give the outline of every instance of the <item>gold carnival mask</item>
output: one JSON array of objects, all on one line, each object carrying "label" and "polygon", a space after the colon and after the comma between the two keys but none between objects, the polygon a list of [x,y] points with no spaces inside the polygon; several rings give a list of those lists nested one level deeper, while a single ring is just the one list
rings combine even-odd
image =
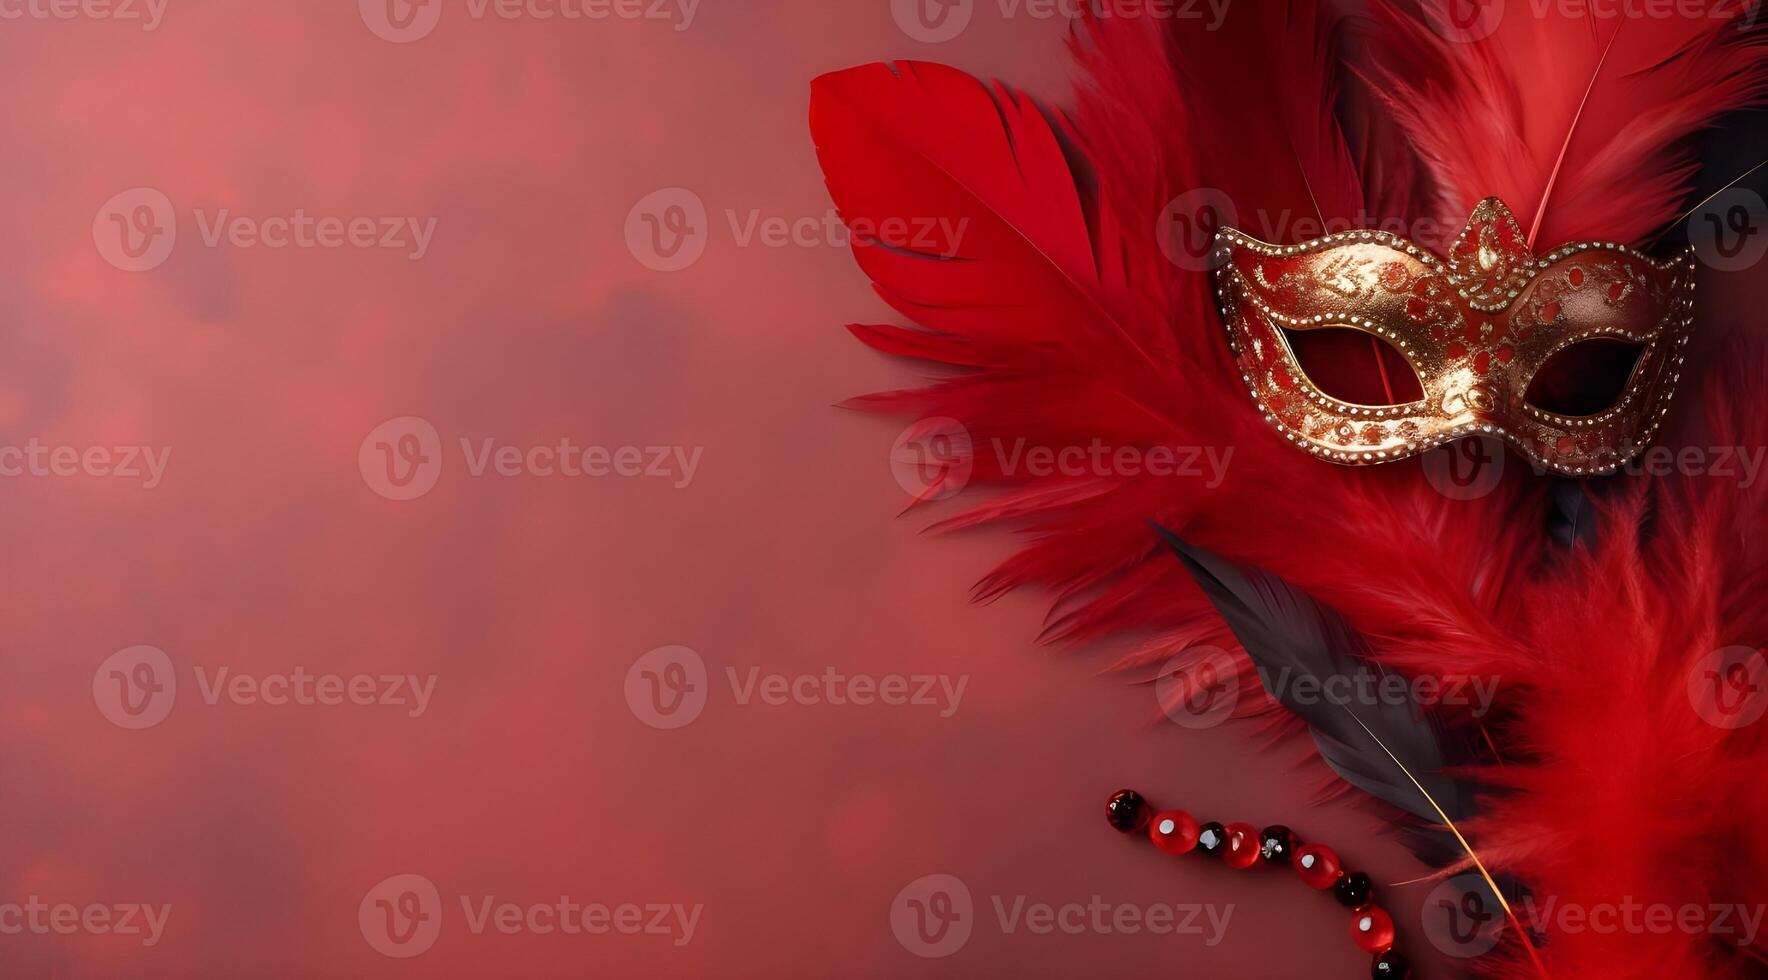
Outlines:
[{"label": "gold carnival mask", "polygon": [[[1613,242],[1568,243],[1537,259],[1506,205],[1491,197],[1478,205],[1444,260],[1411,242],[1380,231],[1353,231],[1292,246],[1273,246],[1224,227],[1216,239],[1217,293],[1239,369],[1263,415],[1300,448],[1337,463],[1364,464],[1402,459],[1454,439],[1487,433],[1503,439],[1544,467],[1579,475],[1614,471],[1653,438],[1667,410],[1693,324],[1694,263],[1691,250],[1661,264]],[[1349,330],[1374,338],[1377,360],[1412,372],[1401,404],[1384,374],[1383,395],[1336,397],[1322,389],[1347,356],[1300,357],[1316,335]],[[1606,366],[1613,380],[1608,392],[1592,392],[1596,365]],[[1368,340],[1358,337],[1362,362],[1371,364]]]}]

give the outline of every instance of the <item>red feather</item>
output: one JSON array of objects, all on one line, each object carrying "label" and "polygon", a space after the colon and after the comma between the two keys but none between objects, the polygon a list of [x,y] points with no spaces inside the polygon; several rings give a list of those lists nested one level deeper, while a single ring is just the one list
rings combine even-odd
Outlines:
[{"label": "red feather", "polygon": [[1630,13],[1598,18],[1589,4],[1580,15],[1554,3],[1540,10],[1510,5],[1489,35],[1471,40],[1449,29],[1448,0],[1374,0],[1377,58],[1364,70],[1437,178],[1441,192],[1432,216],[1444,229],[1458,229],[1479,199],[1496,194],[1525,222],[1539,253],[1573,240],[1610,240],[1640,246],[1679,215],[1689,193],[1695,163],[1686,139],[1726,113],[1758,104],[1768,91],[1767,35],[1749,20],[1744,5],[1697,5],[1699,15],[1646,16],[1629,4]]},{"label": "red feather", "polygon": [[996,85],[990,90],[954,69],[928,63],[900,62],[863,67],[820,77],[813,85],[811,124],[829,186],[844,219],[854,227],[883,229],[890,223],[956,219],[954,238],[931,249],[905,235],[900,241],[881,240],[876,234],[855,236],[854,255],[888,302],[921,324],[944,333],[982,339],[1005,336],[1024,342],[1068,342],[1079,332],[1120,339],[1133,350],[1157,338],[1132,336],[1100,300],[1116,271],[1095,253],[1075,182],[1054,129],[1027,97]]},{"label": "red feather", "polygon": [[[1158,136],[1165,141],[1187,141],[1166,159],[1187,162],[1182,172],[1190,182],[1176,189],[1210,188],[1223,192],[1235,203],[1241,228],[1268,241],[1287,243],[1321,235],[1321,223],[1331,221],[1335,230],[1361,226],[1368,213],[1361,177],[1345,143],[1335,112],[1339,98],[1339,70],[1336,54],[1339,22],[1312,0],[1247,5],[1213,26],[1200,19],[1098,18],[1085,22],[1102,58],[1116,59],[1122,47],[1156,43],[1169,68],[1161,84],[1178,106],[1166,118],[1181,122]],[[1116,79],[1118,69],[1092,61],[1094,80]],[[1101,130],[1082,124],[1088,135]]]}]

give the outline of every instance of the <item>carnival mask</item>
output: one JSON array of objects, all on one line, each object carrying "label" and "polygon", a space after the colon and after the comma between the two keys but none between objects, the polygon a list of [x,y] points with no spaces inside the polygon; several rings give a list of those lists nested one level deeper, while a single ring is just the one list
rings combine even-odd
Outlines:
[{"label": "carnival mask", "polygon": [[[1661,264],[1613,242],[1566,244],[1537,259],[1507,206],[1491,197],[1478,205],[1444,260],[1413,243],[1381,231],[1353,231],[1291,246],[1273,246],[1226,227],[1216,236],[1217,293],[1240,371],[1263,415],[1291,441],[1319,457],[1349,465],[1403,459],[1454,439],[1487,433],[1505,440],[1545,468],[1579,475],[1614,471],[1652,439],[1668,409],[1692,327],[1694,272],[1692,250]],[[1343,356],[1301,357],[1315,334],[1348,330],[1373,337],[1375,357],[1401,375],[1404,397],[1357,397],[1327,390]],[[1614,381],[1591,402],[1597,364],[1606,366]],[[1370,362],[1369,342],[1358,337],[1362,361]]]}]

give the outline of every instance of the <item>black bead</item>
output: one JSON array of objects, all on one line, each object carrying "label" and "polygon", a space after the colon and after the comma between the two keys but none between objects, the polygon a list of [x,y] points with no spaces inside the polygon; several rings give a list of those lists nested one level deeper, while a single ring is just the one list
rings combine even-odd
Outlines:
[{"label": "black bead", "polygon": [[1335,886],[1335,895],[1339,904],[1352,908],[1357,908],[1369,902],[1372,890],[1372,881],[1366,873],[1356,872],[1341,877]]},{"label": "black bead", "polygon": [[1265,828],[1261,833],[1261,855],[1264,861],[1275,864],[1286,865],[1290,863],[1295,844],[1294,837],[1289,828],[1281,825],[1274,825]]},{"label": "black bead", "polygon": [[1372,966],[1371,975],[1374,980],[1404,980],[1411,976],[1409,965],[1405,957],[1396,951],[1389,951],[1376,957]]},{"label": "black bead", "polygon": [[1136,791],[1125,789],[1116,793],[1107,802],[1107,818],[1112,827],[1124,833],[1133,833],[1144,828],[1151,816],[1146,800]]},{"label": "black bead", "polygon": [[1198,850],[1212,856],[1219,856],[1224,853],[1226,844],[1226,833],[1225,828],[1220,822],[1208,822],[1199,829]]}]

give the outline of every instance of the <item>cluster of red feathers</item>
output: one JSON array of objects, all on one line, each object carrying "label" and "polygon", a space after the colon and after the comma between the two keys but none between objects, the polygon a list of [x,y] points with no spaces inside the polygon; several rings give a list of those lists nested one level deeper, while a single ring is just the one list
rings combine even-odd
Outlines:
[{"label": "cluster of red feathers", "polygon": [[[1698,475],[1615,476],[1597,497],[1595,545],[1551,546],[1545,529],[1550,483],[1515,457],[1496,491],[1473,500],[1449,500],[1423,479],[1418,460],[1362,468],[1333,466],[1296,450],[1263,422],[1234,369],[1205,271],[1178,267],[1163,254],[1154,229],[1169,201],[1202,187],[1223,192],[1240,213],[1457,227],[1480,198],[1500,195],[1531,228],[1538,251],[1593,238],[1646,248],[1689,207],[1695,164],[1688,137],[1768,92],[1765,35],[1724,19],[1639,22],[1558,14],[1509,16],[1489,38],[1463,42],[1434,31],[1414,0],[1381,0],[1350,20],[1301,1],[1236,4],[1218,32],[1186,20],[1086,19],[1071,44],[1084,79],[1066,113],[941,65],[904,62],[855,68],[816,80],[810,126],[835,204],[855,227],[922,215],[968,220],[956,257],[860,239],[853,251],[883,298],[915,326],[853,326],[871,348],[925,363],[936,375],[927,386],[857,399],[867,410],[959,420],[979,444],[1235,447],[1222,486],[1182,476],[1027,476],[1005,472],[991,453],[972,459],[971,507],[943,526],[1003,525],[1019,532],[1021,547],[977,588],[982,597],[1029,585],[1055,592],[1049,637],[1079,642],[1126,630],[1149,636],[1129,663],[1160,664],[1200,645],[1240,648],[1183,567],[1149,530],[1154,522],[1215,553],[1278,576],[1337,610],[1367,638],[1379,663],[1413,676],[1498,678],[1497,712],[1477,724],[1492,756],[1472,777],[1494,789],[1461,829],[1486,867],[1567,904],[1768,905],[1768,724],[1720,729],[1691,709],[1686,680],[1716,648],[1768,645],[1768,487]],[[1615,978],[1733,977],[1764,973],[1768,953],[1726,937],[1670,932],[1556,934],[1532,959],[1514,942],[1480,966],[1491,975]],[[1668,445],[1768,447],[1764,347],[1743,339],[1697,358],[1677,403]],[[1717,316],[1704,295],[1696,317]]]}]

